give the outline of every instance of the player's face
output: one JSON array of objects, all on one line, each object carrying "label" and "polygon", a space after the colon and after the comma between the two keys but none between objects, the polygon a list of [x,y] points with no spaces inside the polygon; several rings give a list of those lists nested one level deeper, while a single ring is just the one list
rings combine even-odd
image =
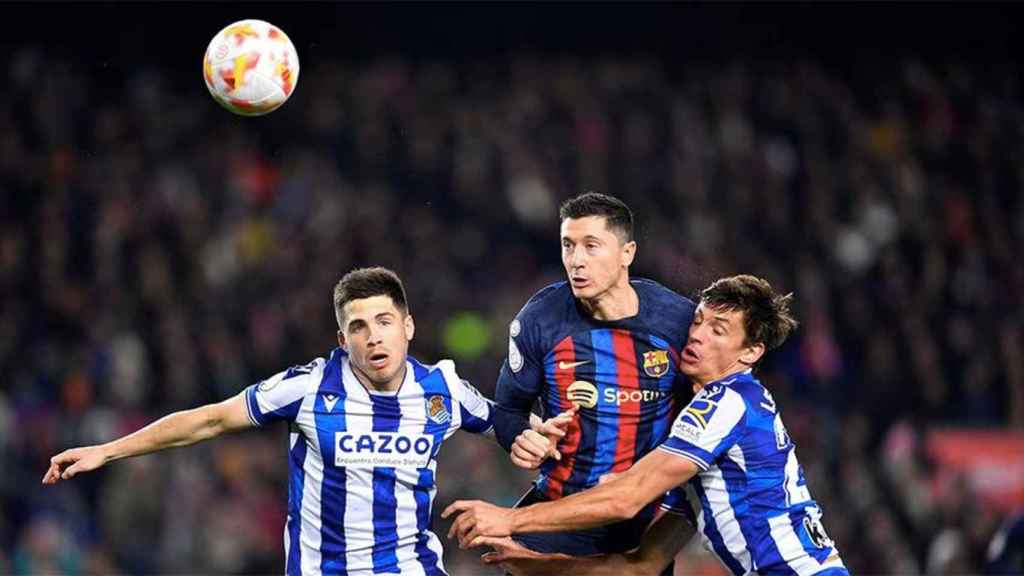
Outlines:
[{"label": "player's face", "polygon": [[700,386],[737,372],[745,370],[755,363],[764,352],[763,344],[744,345],[746,334],[744,324],[744,312],[739,310],[721,310],[708,307],[701,301],[696,310],[693,321],[690,326],[688,340],[681,357],[681,369],[694,383]]},{"label": "player's face", "polygon": [[561,224],[562,259],[574,296],[585,300],[599,298],[612,287],[628,282],[627,270],[635,254],[635,241],[624,242],[606,226],[607,219],[602,216],[589,216],[577,219],[567,218]]},{"label": "player's face", "polygon": [[376,388],[396,389],[403,377],[408,347],[414,333],[414,325],[411,315],[403,314],[389,296],[374,296],[369,298],[352,300],[342,308],[345,325],[338,332],[338,343],[347,351],[354,371],[371,382]]}]

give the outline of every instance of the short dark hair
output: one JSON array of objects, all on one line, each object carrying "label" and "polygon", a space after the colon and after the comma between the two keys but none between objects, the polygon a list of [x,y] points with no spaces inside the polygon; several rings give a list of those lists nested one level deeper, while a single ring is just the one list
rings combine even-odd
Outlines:
[{"label": "short dark hair", "polygon": [[625,243],[633,240],[634,220],[632,210],[621,200],[612,196],[596,192],[587,192],[562,202],[559,211],[560,222],[570,218],[575,219],[591,216],[601,216],[606,218],[606,227],[614,233],[618,233]]},{"label": "short dark hair", "polygon": [[358,268],[346,273],[334,288],[333,299],[336,316],[339,327],[343,326],[343,308],[349,301],[377,296],[389,296],[403,315],[408,314],[408,309],[406,293],[402,282],[396,273],[386,268],[381,267]]},{"label": "short dark hair", "polygon": [[766,280],[750,275],[738,275],[719,279],[700,292],[700,300],[708,307],[719,310],[731,311],[735,310],[744,312],[744,326],[746,335],[744,345],[763,344],[767,351],[776,348],[782,344],[798,325],[790,310],[793,294],[779,295]]}]

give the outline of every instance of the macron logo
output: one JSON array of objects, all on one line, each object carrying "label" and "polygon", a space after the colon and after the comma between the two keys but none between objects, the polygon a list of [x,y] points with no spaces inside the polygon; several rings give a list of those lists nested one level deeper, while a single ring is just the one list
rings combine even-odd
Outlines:
[{"label": "macron logo", "polygon": [[589,363],[588,359],[583,361],[574,362],[570,362],[560,361],[558,364],[558,368],[561,370],[568,370],[576,367],[582,365]]},{"label": "macron logo", "polygon": [[323,399],[328,412],[332,411],[339,398],[336,394],[324,394]]}]

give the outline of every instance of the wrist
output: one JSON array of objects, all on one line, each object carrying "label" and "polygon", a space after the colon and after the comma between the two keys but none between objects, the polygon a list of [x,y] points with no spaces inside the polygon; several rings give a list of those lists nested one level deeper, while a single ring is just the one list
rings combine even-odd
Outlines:
[{"label": "wrist", "polygon": [[528,518],[528,509],[531,507],[526,507],[522,508],[514,508],[509,511],[508,521],[510,534],[514,535],[522,532],[522,528],[526,527]]},{"label": "wrist", "polygon": [[108,442],[99,446],[101,455],[103,459],[103,464],[107,464],[122,457],[118,454],[117,445],[117,440]]}]

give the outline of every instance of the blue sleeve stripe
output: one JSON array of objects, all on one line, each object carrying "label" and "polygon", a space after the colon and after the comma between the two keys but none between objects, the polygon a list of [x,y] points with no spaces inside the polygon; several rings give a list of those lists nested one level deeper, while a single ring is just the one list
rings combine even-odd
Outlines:
[{"label": "blue sleeve stripe", "polygon": [[659,449],[673,454],[679,456],[681,456],[695,463],[702,471],[706,471],[710,467],[706,461],[701,457],[684,450],[672,447],[663,444],[658,447]]},{"label": "blue sleeve stripe", "polygon": [[256,395],[258,384],[250,385],[246,392],[246,403],[248,415],[254,426],[260,426],[265,423],[265,419],[260,412]]},{"label": "blue sleeve stripe", "polygon": [[488,419],[481,418],[475,415],[460,403],[459,407],[462,421],[461,427],[469,432],[480,433],[484,433],[493,427],[492,422]]}]

